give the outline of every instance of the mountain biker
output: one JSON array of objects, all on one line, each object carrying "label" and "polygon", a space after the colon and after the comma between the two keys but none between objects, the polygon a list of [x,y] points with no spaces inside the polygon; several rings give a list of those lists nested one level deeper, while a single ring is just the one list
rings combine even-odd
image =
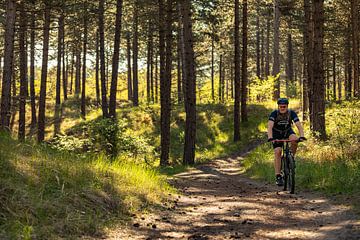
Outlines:
[{"label": "mountain biker", "polygon": [[[281,174],[281,160],[283,142],[276,142],[273,140],[287,139],[291,140],[291,151],[295,157],[297,146],[297,141],[306,140],[304,136],[304,131],[301,123],[296,113],[292,110],[288,109],[289,101],[287,98],[279,98],[277,102],[278,106],[278,109],[273,111],[269,116],[268,127],[268,142],[272,142],[273,144],[275,159],[274,165],[276,178],[276,185],[283,186],[283,177]],[[300,134],[300,138],[297,137],[292,127],[293,122],[298,129]]]}]

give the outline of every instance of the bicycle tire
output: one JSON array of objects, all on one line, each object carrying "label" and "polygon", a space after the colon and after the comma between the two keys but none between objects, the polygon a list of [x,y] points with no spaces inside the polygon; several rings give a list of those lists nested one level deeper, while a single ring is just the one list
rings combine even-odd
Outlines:
[{"label": "bicycle tire", "polygon": [[295,192],[295,163],[294,158],[292,154],[289,154],[288,157],[289,173],[288,178],[290,194],[294,194]]},{"label": "bicycle tire", "polygon": [[289,173],[286,159],[285,158],[284,156],[281,161],[282,161],[282,172],[284,183],[283,187],[283,191],[286,191],[287,190],[288,180],[288,173]]}]

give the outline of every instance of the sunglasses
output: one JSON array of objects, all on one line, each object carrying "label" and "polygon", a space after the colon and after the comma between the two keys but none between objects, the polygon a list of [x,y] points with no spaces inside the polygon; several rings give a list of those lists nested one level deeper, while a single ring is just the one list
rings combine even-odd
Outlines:
[{"label": "sunglasses", "polygon": [[287,108],[287,106],[279,106],[279,108],[283,109]]}]

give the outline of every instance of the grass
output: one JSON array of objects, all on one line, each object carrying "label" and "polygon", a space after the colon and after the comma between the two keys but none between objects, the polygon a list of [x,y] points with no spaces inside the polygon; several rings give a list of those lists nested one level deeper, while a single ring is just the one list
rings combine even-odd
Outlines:
[{"label": "grass", "polygon": [[[360,101],[355,101],[338,104],[332,103],[328,108],[326,113],[328,140],[324,142],[317,141],[315,137],[310,137],[308,141],[300,144],[299,152],[297,156],[296,180],[298,188],[317,190],[333,195],[344,195],[354,199],[355,206],[360,207],[358,200],[355,199],[360,194],[360,123],[358,120],[360,116]],[[269,143],[259,147],[244,159],[243,165],[248,175],[252,177],[265,180],[269,182],[274,182],[273,151]],[[311,136],[308,131],[305,136]]]},{"label": "grass", "polygon": [[161,202],[166,201],[166,194],[174,191],[167,183],[165,178],[156,171],[133,163],[116,161],[112,163],[102,156],[93,157],[84,155],[78,156],[62,152],[56,152],[44,146],[40,146],[29,143],[19,143],[3,133],[0,138],[0,238],[21,239],[58,239],[63,238],[70,239],[82,236],[101,236],[105,228],[128,220],[130,215],[154,207],[161,206]]}]

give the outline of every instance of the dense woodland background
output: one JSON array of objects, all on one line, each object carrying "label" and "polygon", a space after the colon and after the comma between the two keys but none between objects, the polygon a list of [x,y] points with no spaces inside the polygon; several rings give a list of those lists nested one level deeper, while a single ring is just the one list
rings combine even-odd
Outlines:
[{"label": "dense woodland background", "polygon": [[[142,0],[128,1],[89,1],[22,1],[8,0],[2,3],[3,15],[1,63],[2,72],[1,127],[18,133],[18,138],[24,140],[26,135],[37,135],[37,142],[45,140],[45,126],[50,123],[48,118],[53,114],[55,126],[60,121],[65,102],[70,98],[78,101],[81,117],[85,119],[90,107],[101,108],[103,118],[115,119],[121,102],[130,102],[133,106],[161,104],[161,165],[168,165],[170,140],[170,120],[172,105],[184,105],[186,114],[183,163],[195,163],[196,103],[234,102],[234,141],[240,140],[240,121],[247,122],[249,113],[247,107],[249,101],[263,101],[284,96],[301,99],[304,120],[310,119],[310,128],[322,139],[326,139],[325,122],[325,102],[359,97],[359,9],[357,1],[282,1],[222,1],[146,1]],[[55,136],[61,130],[55,128]]]}]

